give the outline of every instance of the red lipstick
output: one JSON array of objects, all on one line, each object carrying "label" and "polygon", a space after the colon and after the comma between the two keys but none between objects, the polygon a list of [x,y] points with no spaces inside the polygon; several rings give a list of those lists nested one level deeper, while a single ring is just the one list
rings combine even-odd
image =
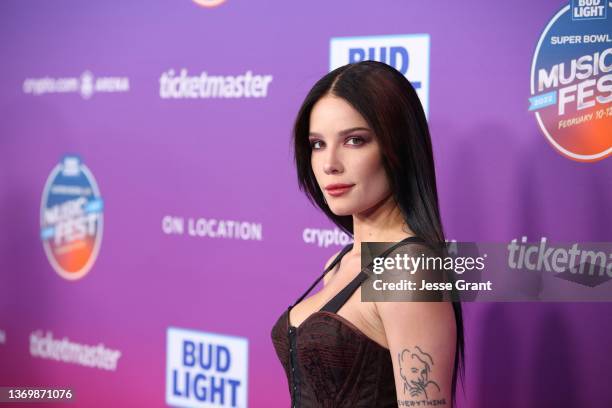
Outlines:
[{"label": "red lipstick", "polygon": [[337,183],[335,184],[331,184],[326,186],[325,189],[330,195],[335,197],[340,196],[348,192],[354,185],[355,184],[349,184]]}]

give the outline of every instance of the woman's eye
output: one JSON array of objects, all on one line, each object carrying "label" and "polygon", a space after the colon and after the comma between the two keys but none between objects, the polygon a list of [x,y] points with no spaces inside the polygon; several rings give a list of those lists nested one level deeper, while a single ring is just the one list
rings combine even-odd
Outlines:
[{"label": "woman's eye", "polygon": [[[346,141],[347,144],[356,146],[361,145],[365,143],[365,140],[361,137],[349,137]],[[324,143],[320,140],[314,140],[310,142],[311,149],[316,150],[318,150],[322,148],[321,144]]]},{"label": "woman's eye", "polygon": [[364,139],[363,139],[360,137],[351,137],[346,141],[348,142],[355,139],[356,143],[348,143],[351,144],[356,145],[360,145],[364,143]]}]

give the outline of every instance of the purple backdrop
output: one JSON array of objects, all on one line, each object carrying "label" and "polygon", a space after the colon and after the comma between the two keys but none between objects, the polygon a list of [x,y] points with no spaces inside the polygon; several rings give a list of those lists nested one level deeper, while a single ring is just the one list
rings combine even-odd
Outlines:
[{"label": "purple backdrop", "polygon": [[[425,33],[430,35],[429,119],[435,154],[442,213],[448,239],[506,241],[523,236],[561,241],[611,241],[612,160],[583,163],[559,155],[545,139],[528,107],[531,61],[544,26],[567,1],[468,2],[327,2],[245,1],[229,0],[215,8],[200,7],[190,0],[153,2],[9,1],[0,2],[1,76],[0,116],[0,331],[0,385],[30,386],[59,385],[74,387],[83,406],[164,405],[167,388],[167,330],[172,327],[248,338],[248,402],[250,407],[279,407],[289,405],[287,383],[270,341],[270,329],[278,317],[319,275],[325,260],[341,246],[338,242],[325,247],[304,240],[304,229],[334,230],[332,225],[298,192],[290,145],[290,130],[301,101],[315,81],[329,71],[330,38]],[[464,407],[612,406],[608,375],[612,370],[610,304],[495,304],[465,304],[467,381],[458,401]],[[86,277],[70,282],[54,272],[41,243],[40,205],[46,179],[65,154],[77,154],[94,175],[104,201],[103,236],[98,257]],[[273,76],[266,98],[161,99],[160,77],[171,69],[177,73],[184,68],[191,75],[238,75],[247,72]],[[54,338],[117,349],[122,353],[116,370],[108,371],[31,356],[30,337],[35,330],[51,331]],[[166,216],[243,221],[261,226],[261,239],[213,238],[163,232],[163,221]],[[82,92],[34,94],[24,91],[25,79],[79,77],[87,70],[95,77],[129,77],[128,92],[97,92],[88,99]]]}]

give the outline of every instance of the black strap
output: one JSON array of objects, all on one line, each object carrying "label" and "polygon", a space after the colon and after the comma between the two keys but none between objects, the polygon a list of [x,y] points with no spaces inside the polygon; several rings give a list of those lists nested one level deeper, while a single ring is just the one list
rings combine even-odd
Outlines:
[{"label": "black strap", "polygon": [[290,308],[294,306],[303,300],[308,294],[319,282],[325,275],[328,271],[332,270],[335,266],[341,259],[353,246],[352,243],[345,246],[335,258],[332,262],[325,270],[321,276],[316,280],[298,300],[294,302],[294,303]]},{"label": "black strap", "polygon": [[[336,313],[341,307],[351,296],[356,290],[369,276],[362,269],[357,276],[353,280],[331,299],[321,308],[321,311],[326,311]],[[400,246],[412,242],[419,242],[424,243],[424,240],[418,237],[408,237],[403,240],[398,242],[382,253],[379,257],[385,257],[395,249]],[[372,261],[368,267],[372,265],[373,261]]]}]

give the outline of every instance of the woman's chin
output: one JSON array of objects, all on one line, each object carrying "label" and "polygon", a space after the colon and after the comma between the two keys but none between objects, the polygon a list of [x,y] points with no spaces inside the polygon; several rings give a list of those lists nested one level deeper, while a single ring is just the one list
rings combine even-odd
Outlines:
[{"label": "woman's chin", "polygon": [[330,205],[329,207],[332,212],[337,216],[345,216],[352,215],[354,212],[352,208],[352,207],[343,206],[339,205]]}]

